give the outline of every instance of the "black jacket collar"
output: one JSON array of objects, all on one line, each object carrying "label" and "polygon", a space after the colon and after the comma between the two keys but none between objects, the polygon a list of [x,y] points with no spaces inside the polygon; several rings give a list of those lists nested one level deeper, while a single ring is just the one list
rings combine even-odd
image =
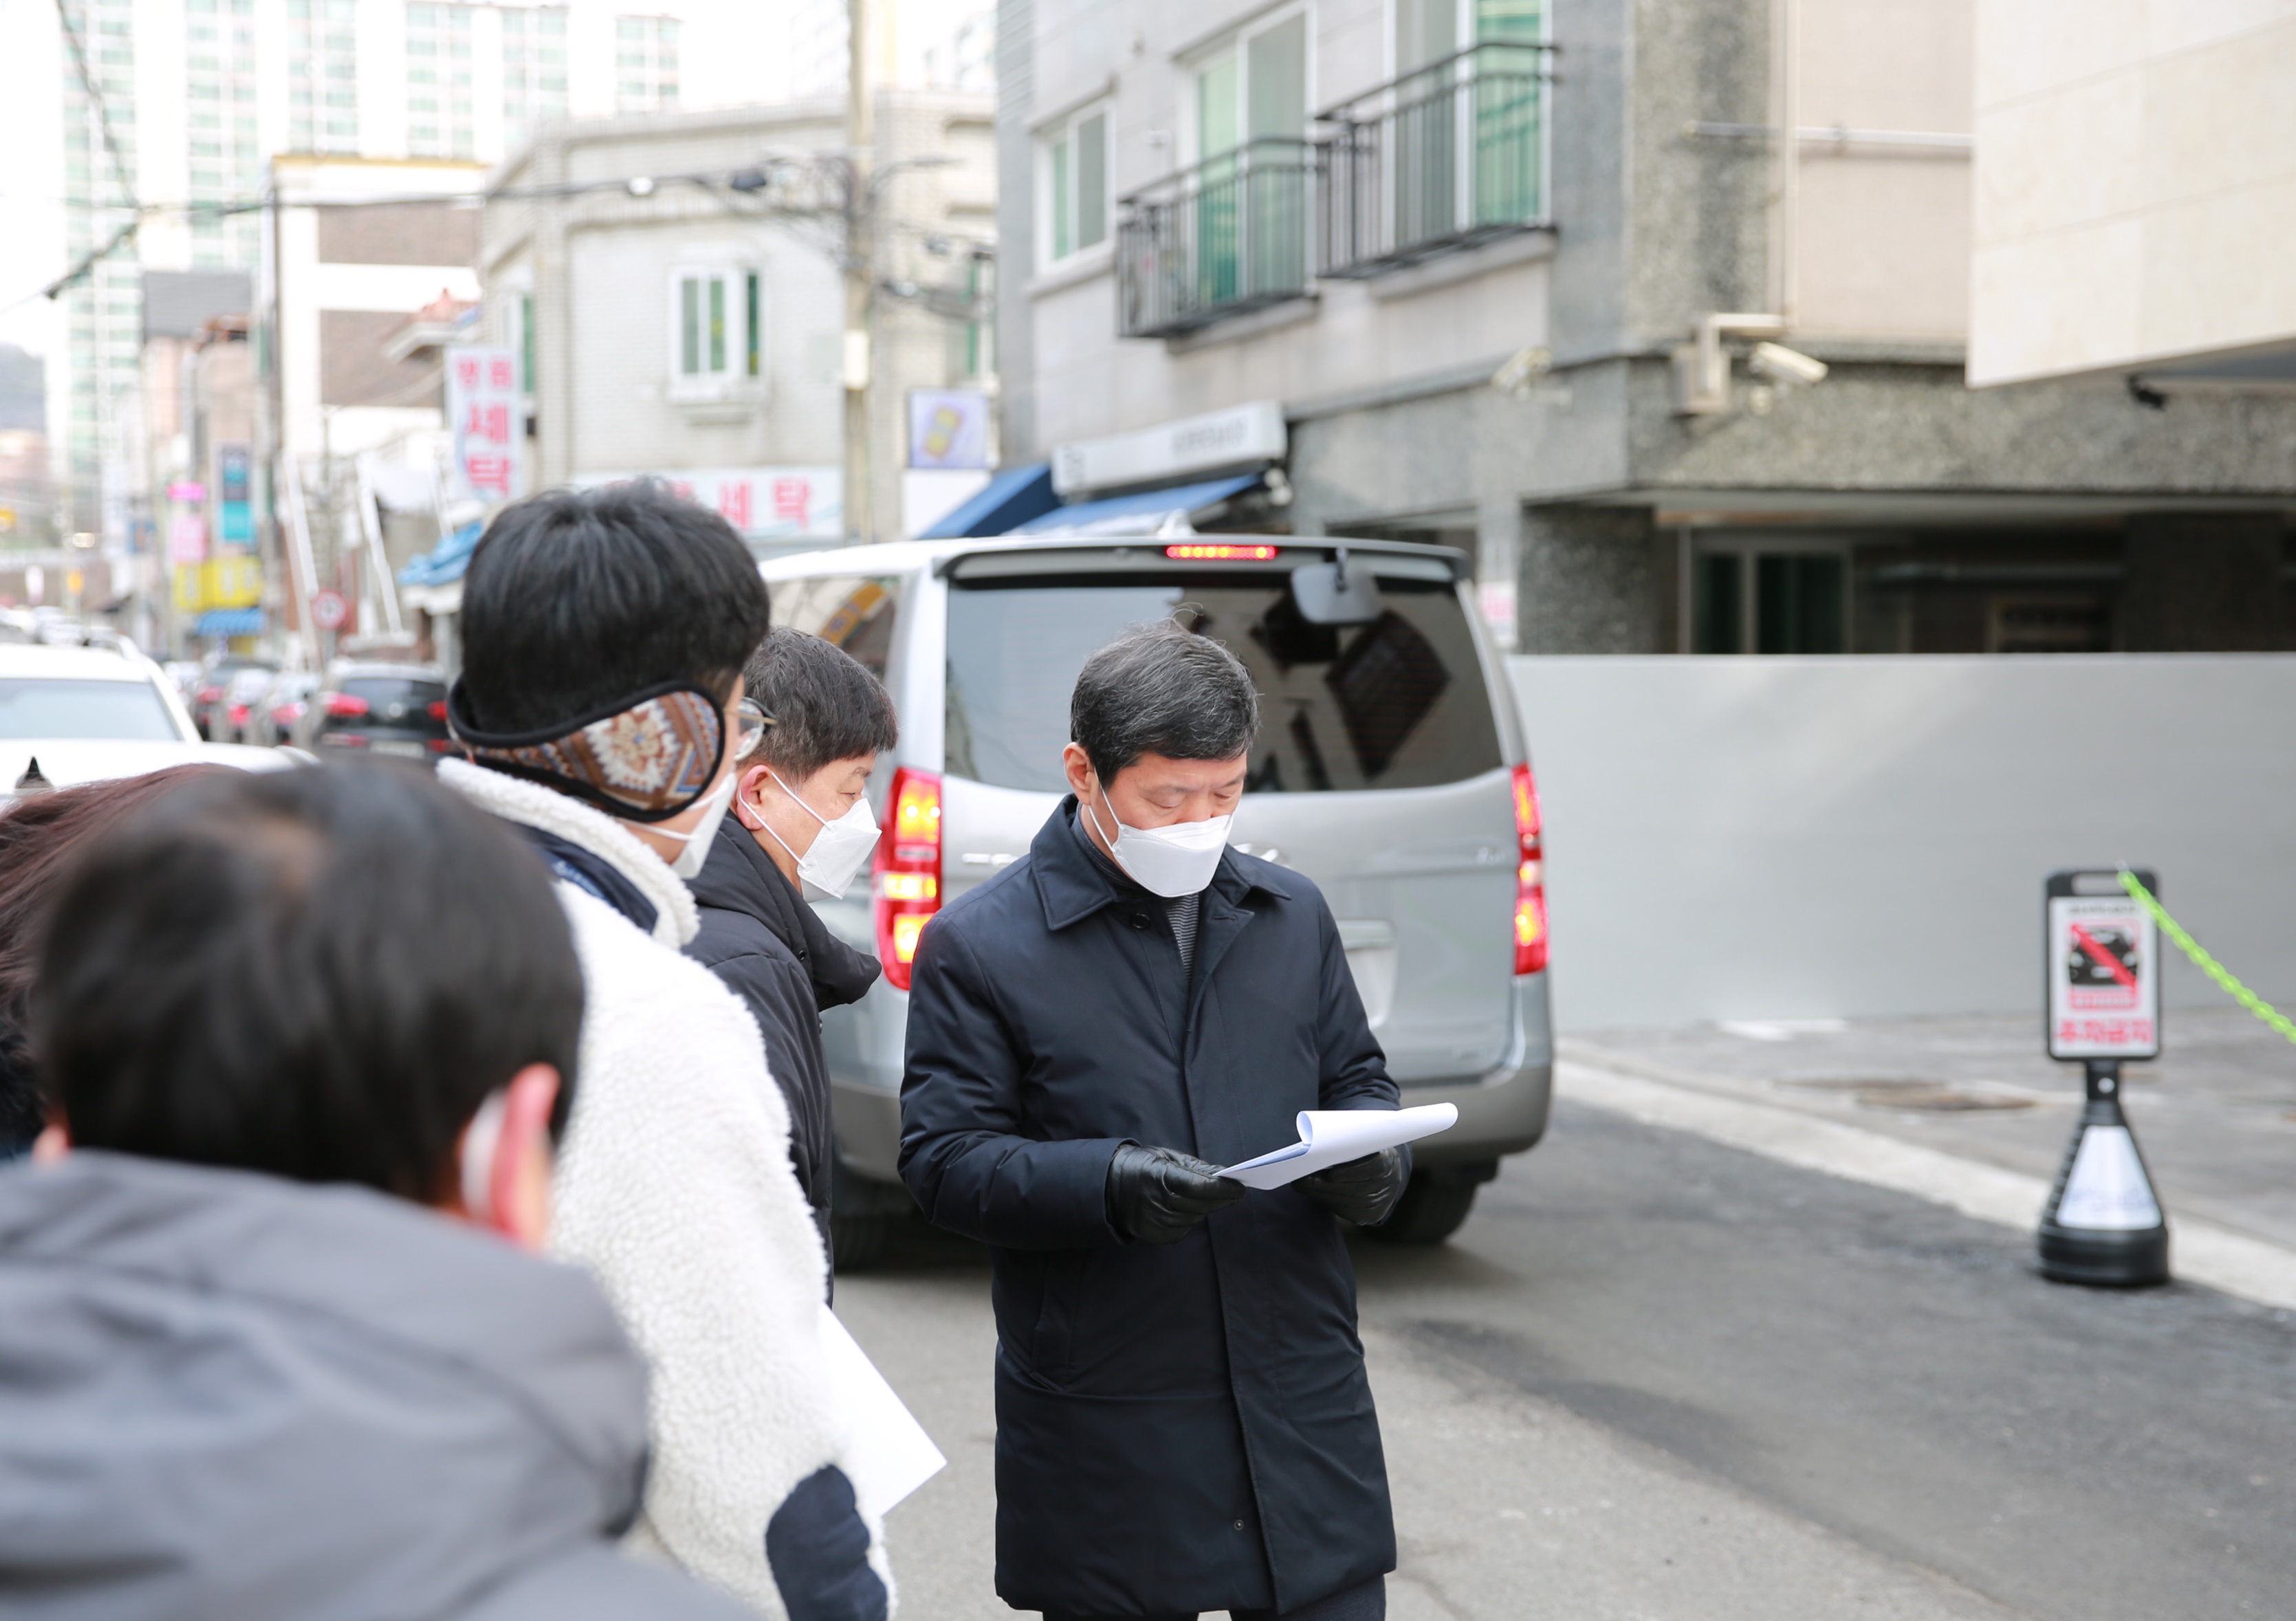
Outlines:
[{"label": "black jacket collar", "polygon": [[[1067,795],[1031,843],[1029,866],[1038,892],[1047,928],[1057,932],[1113,903],[1143,899],[1163,902],[1090,848],[1076,829],[1077,799]],[[1269,864],[1241,855],[1231,846],[1224,849],[1208,893],[1234,908],[1256,889],[1282,900],[1291,893]]]},{"label": "black jacket collar", "polygon": [[690,885],[698,905],[744,914],[762,924],[804,967],[811,978],[820,1008],[840,1006],[858,1000],[882,972],[874,956],[856,950],[834,935],[735,818],[729,815],[720,825],[701,874]]}]

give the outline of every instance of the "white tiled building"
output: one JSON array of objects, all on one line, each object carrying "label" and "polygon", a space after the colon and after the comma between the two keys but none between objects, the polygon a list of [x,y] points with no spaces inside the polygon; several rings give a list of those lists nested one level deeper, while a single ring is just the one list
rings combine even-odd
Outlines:
[{"label": "white tiled building", "polygon": [[2036,0],[1978,0],[1976,35],[1977,178],[1970,378],[1980,387],[2091,371],[2138,371],[2156,392],[2296,391],[2296,0],[2233,5],[2183,3],[2072,9]]},{"label": "white tiled building", "polygon": [[[480,261],[491,339],[529,356],[535,439],[527,462],[537,487],[652,473],[687,486],[762,545],[842,537],[843,288],[837,261],[842,238],[830,177],[845,139],[841,102],[818,100],[783,106],[574,122],[551,128],[491,176],[490,188],[510,194],[487,206]],[[898,527],[906,492],[906,402],[912,389],[986,389],[992,361],[985,303],[967,320],[964,300],[986,291],[994,239],[994,108],[986,97],[894,90],[877,97],[875,162],[885,178],[876,273],[881,288],[871,355],[873,504],[881,533]]]}]

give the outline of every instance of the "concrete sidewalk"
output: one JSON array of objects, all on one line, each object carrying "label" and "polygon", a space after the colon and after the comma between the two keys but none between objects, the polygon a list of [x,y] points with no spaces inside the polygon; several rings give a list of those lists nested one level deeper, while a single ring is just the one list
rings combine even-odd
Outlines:
[{"label": "concrete sidewalk", "polygon": [[[2046,1059],[2037,1019],[1962,1018],[1900,1021],[1743,1023],[1667,1031],[1610,1032],[1563,1039],[1558,1045],[1568,1094],[1570,1066],[1660,1083],[1679,1090],[1788,1111],[2046,1183],[2064,1155],[2083,1089],[2079,1067]],[[2161,1061],[2126,1066],[2124,1102],[2172,1222],[2189,1217],[2296,1255],[2296,1049],[2242,1010],[2171,1013]]]}]

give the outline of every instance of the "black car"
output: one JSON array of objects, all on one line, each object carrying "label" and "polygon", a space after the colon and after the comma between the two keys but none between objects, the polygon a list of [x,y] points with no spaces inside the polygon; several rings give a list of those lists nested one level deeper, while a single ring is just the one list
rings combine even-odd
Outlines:
[{"label": "black car", "polygon": [[441,674],[433,669],[386,666],[338,667],[324,687],[311,699],[311,745],[317,748],[353,748],[435,761],[451,752],[446,717],[447,686]]}]

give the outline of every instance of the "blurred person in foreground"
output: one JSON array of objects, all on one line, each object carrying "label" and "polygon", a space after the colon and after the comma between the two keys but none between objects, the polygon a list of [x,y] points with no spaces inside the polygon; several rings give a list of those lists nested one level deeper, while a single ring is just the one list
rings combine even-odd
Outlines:
[{"label": "blurred person in foreground", "polygon": [[1408,1149],[1389,1150],[1252,1194],[1217,1170],[1294,1141],[1300,1110],[1394,1109],[1399,1094],[1370,1029],[1329,909],[1311,881],[1226,844],[1258,724],[1258,696],[1242,663],[1217,643],[1168,622],[1129,631],[1087,659],[1074,687],[1065,769],[1071,789],[1023,857],[949,906],[922,934],[909,1009],[901,1156],[903,1177],[930,1220],[993,1246],[996,1357],[997,1591],[1009,1605],[1057,1617],[1179,1617],[1221,1610],[1256,1621],[1379,1621],[1396,1551],[1382,1444],[1357,1330],[1354,1276],[1337,1218],[1371,1226],[1388,1216],[1410,1174]]},{"label": "blurred person in foreground", "polygon": [[463,671],[448,694],[449,725],[472,758],[441,762],[439,780],[518,829],[555,873],[585,975],[581,1086],[561,1155],[552,1251],[592,1271],[652,1368],[652,1468],[632,1542],[734,1593],[766,1615],[803,1621],[873,1621],[890,1610],[890,1584],[878,1535],[857,1509],[820,1336],[827,1263],[791,1166],[788,1109],[767,1072],[758,1030],[738,998],[682,951],[700,924],[685,880],[699,873],[765,719],[743,696],[742,668],[769,627],[770,602],[747,547],[720,516],[648,483],[536,495],[498,513],[474,551],[463,584]]},{"label": "blurred person in foreground", "polygon": [[423,1617],[462,1621],[741,1617],[738,1604],[687,1578],[621,1557],[612,1541],[636,1512],[645,1451],[645,1370],[593,1281],[531,1255],[546,1230],[553,1137],[574,1075],[583,987],[565,922],[537,860],[418,770],[356,764],[177,784],[91,841],[57,898],[33,1000],[36,1042],[55,1116],[31,1164],[0,1172],[0,1608],[24,1617]]},{"label": "blurred person in foreground", "polygon": [[196,764],[124,778],[109,779],[28,795],[0,814],[0,1164],[29,1151],[44,1123],[44,1107],[30,1057],[29,1008],[42,926],[59,880],[85,841],[155,796],[191,778],[230,769]]},{"label": "blurred person in foreground", "polygon": [[734,819],[721,825],[693,891],[701,909],[701,929],[686,950],[743,998],[764,1035],[767,1064],[790,1110],[791,1163],[825,1247],[829,1248],[833,1148],[829,1081],[821,1033],[821,1011],[858,1000],[882,971],[873,953],[857,950],[831,933],[808,901],[841,898],[866,868],[880,835],[865,795],[877,757],[898,742],[894,706],[881,682],[850,655],[823,638],[784,628],[771,630],[743,667],[745,694],[773,719],[757,751],[742,764],[732,803]]}]

